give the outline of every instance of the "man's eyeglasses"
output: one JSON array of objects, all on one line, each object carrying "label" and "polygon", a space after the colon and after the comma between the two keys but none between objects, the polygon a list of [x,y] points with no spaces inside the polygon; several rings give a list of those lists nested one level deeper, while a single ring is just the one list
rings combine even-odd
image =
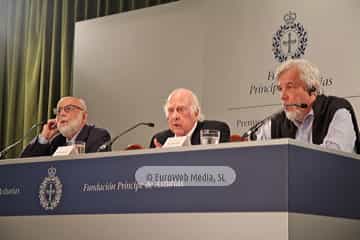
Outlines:
[{"label": "man's eyeglasses", "polygon": [[70,105],[72,104],[68,105],[67,105],[63,107],[55,108],[53,109],[53,113],[56,115],[61,114],[59,113],[63,110],[66,113],[68,113],[76,109],[83,111],[83,110],[85,110],[80,107],[75,105]]}]

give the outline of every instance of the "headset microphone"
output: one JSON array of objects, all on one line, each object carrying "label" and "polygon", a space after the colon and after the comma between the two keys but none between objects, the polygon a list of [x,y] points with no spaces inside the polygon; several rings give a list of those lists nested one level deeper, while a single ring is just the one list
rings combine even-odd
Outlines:
[{"label": "headset microphone", "polygon": [[316,89],[313,85],[312,87],[308,89],[308,92],[310,96],[313,92],[316,92]]}]

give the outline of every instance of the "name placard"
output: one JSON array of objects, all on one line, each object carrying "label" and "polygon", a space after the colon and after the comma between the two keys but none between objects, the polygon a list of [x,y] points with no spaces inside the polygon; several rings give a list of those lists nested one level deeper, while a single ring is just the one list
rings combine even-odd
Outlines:
[{"label": "name placard", "polygon": [[167,148],[168,147],[178,147],[185,146],[189,145],[187,143],[187,136],[182,136],[180,137],[171,137],[167,138],[166,142],[164,143],[163,147]]}]

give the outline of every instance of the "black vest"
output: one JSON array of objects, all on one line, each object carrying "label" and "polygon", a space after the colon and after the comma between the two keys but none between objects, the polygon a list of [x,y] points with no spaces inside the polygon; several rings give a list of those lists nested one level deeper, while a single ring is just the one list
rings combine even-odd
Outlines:
[{"label": "black vest", "polygon": [[[316,99],[313,105],[314,117],[312,129],[312,140],[314,144],[321,144],[323,140],[327,134],[330,123],[335,113],[338,109],[345,108],[350,112],[355,133],[356,133],[356,139],[355,148],[357,153],[360,153],[360,137],[359,130],[355,114],[353,109],[350,103],[346,99],[332,96],[319,95]],[[284,111],[274,116],[271,120],[271,138],[295,138],[297,129],[296,125],[286,118],[285,112]]]}]

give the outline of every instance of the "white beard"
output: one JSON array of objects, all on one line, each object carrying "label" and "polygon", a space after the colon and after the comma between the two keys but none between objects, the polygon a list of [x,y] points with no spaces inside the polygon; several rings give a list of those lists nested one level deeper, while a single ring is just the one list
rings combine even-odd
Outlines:
[{"label": "white beard", "polygon": [[302,122],[303,118],[302,117],[302,113],[300,111],[296,110],[292,111],[285,111],[286,116],[290,121],[295,122],[295,121],[298,122]]},{"label": "white beard", "polygon": [[69,139],[73,136],[80,130],[82,123],[82,114],[78,114],[78,116],[74,119],[68,122],[66,126],[62,126],[58,127],[59,132],[64,136]]}]

